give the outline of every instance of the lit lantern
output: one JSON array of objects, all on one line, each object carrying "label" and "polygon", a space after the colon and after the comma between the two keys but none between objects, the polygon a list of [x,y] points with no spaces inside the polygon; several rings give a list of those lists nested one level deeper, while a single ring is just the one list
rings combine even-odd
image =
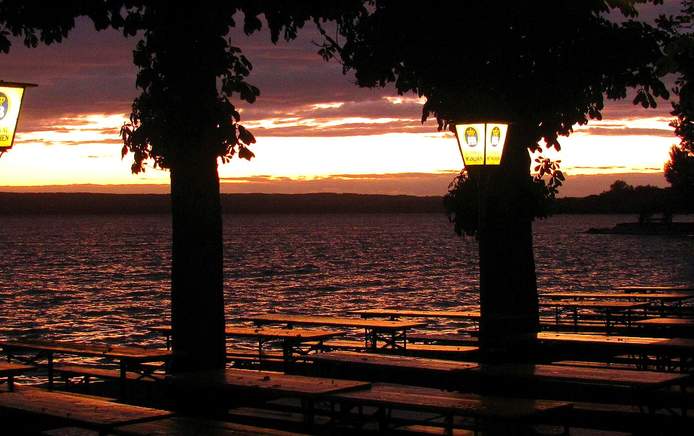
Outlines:
[{"label": "lit lantern", "polygon": [[460,152],[466,167],[471,166],[500,165],[508,129],[508,124],[500,123],[475,123],[473,124],[456,124],[455,129]]},{"label": "lit lantern", "polygon": [[4,82],[0,81],[0,155],[8,150],[13,146],[16,129],[22,104],[25,88],[37,85],[24,83]]}]

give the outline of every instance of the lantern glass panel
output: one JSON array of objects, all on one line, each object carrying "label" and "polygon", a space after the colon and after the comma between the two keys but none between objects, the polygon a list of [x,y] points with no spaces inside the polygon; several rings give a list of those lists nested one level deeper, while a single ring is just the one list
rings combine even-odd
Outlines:
[{"label": "lantern glass panel", "polygon": [[24,92],[24,87],[14,87],[0,86],[0,151],[8,149],[12,147]]}]

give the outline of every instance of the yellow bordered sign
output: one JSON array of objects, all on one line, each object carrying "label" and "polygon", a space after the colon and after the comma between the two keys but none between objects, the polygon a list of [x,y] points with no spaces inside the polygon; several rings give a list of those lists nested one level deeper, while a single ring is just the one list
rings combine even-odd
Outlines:
[{"label": "yellow bordered sign", "polygon": [[508,129],[508,124],[500,123],[482,123],[466,124],[462,123],[455,126],[456,134],[461,154],[463,158],[465,166],[494,165],[500,165]]},{"label": "yellow bordered sign", "polygon": [[34,84],[7,82],[0,81],[0,153],[9,149],[13,146],[17,126],[24,96],[24,92],[27,87],[34,87]]}]

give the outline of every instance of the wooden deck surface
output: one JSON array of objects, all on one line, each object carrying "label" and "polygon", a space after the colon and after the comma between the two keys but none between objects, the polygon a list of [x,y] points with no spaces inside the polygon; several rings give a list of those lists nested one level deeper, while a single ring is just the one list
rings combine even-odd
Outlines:
[{"label": "wooden deck surface", "polygon": [[383,331],[396,331],[426,326],[426,322],[383,320],[363,319],[358,318],[306,315],[276,314],[265,314],[245,318],[245,320],[251,321],[257,324],[264,324],[271,323],[293,325],[308,325],[331,326],[349,327],[373,329]]},{"label": "wooden deck surface", "polygon": [[467,370],[478,367],[477,363],[466,362],[426,358],[385,354],[364,353],[344,351],[336,351],[312,355],[308,358],[314,362],[344,365],[361,365],[376,366],[386,368],[390,367],[393,368],[432,371],[450,373]]},{"label": "wooden deck surface", "polygon": [[367,382],[313,377],[262,371],[235,369],[228,369],[173,375],[170,379],[174,385],[185,387],[191,387],[195,389],[207,389],[227,391],[255,391],[269,395],[283,395],[299,397],[312,397],[351,390],[368,388],[371,384]]},{"label": "wooden deck surface", "polygon": [[566,402],[494,397],[482,397],[478,395],[444,391],[438,389],[381,383],[375,383],[371,389],[338,394],[332,396],[335,400],[367,405],[414,410],[422,410],[473,417],[513,419],[529,417],[554,410],[571,408],[571,403]]},{"label": "wooden deck surface", "polygon": [[168,411],[129,405],[101,399],[79,395],[32,388],[25,388],[12,392],[5,392],[0,395],[0,409],[26,412],[64,419],[73,423],[77,423],[93,427],[104,427],[127,424],[136,421],[166,417],[174,415]]}]

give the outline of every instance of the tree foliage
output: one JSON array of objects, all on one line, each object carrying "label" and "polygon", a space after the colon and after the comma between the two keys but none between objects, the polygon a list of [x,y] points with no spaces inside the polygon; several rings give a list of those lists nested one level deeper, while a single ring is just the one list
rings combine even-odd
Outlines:
[{"label": "tree foliage", "polygon": [[[520,7],[490,7],[489,2],[475,1],[458,2],[432,1],[414,11],[411,3],[394,0],[370,0],[356,13],[338,19],[338,37],[324,31],[326,42],[321,52],[325,58],[340,57],[346,70],[355,70],[358,85],[373,87],[392,83],[399,93],[413,93],[427,98],[422,110],[422,121],[435,116],[440,129],[449,129],[458,120],[504,119],[523,126],[526,132],[523,146],[539,152],[541,140],[549,147],[560,149],[559,136],[570,134],[576,124],[585,124],[591,119],[601,119],[605,99],[624,99],[629,88],[637,89],[633,103],[655,108],[657,97],[667,98],[669,94],[656,69],[656,63],[662,56],[661,43],[665,31],[636,20],[638,4],[648,1],[592,1],[570,2],[542,1],[529,2]],[[529,191],[551,199],[565,178],[556,164],[540,156],[536,185],[528,185]],[[461,189],[469,178],[464,174],[451,185],[452,190]],[[624,20],[618,24],[607,17],[612,12],[623,15]],[[449,201],[448,204],[474,204],[471,198],[469,202]],[[457,208],[452,214],[472,214]],[[544,212],[541,206],[534,214],[540,217]],[[458,196],[469,190],[464,190],[449,195]],[[539,198],[534,203],[541,205],[545,202]]]},{"label": "tree foliage", "polygon": [[679,144],[671,148],[669,161],[665,165],[664,170],[666,178],[679,198],[683,210],[694,211],[694,28],[694,0],[683,0],[681,15],[674,17],[662,18],[660,23],[670,36],[670,42],[665,46],[666,56],[662,63],[663,70],[670,73],[678,73],[673,92],[678,98],[672,105],[673,109],[672,113],[676,118],[671,124],[680,140]]}]

